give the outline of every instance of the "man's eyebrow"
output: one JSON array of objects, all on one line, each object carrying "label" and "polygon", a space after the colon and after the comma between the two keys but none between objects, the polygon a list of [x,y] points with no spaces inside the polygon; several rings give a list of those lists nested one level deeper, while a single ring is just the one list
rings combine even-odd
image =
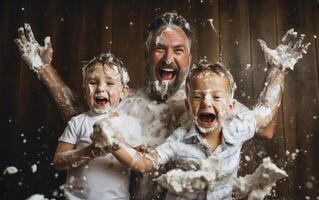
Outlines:
[{"label": "man's eyebrow", "polygon": [[184,45],[176,45],[172,47],[175,49],[178,48],[186,48],[186,46]]}]

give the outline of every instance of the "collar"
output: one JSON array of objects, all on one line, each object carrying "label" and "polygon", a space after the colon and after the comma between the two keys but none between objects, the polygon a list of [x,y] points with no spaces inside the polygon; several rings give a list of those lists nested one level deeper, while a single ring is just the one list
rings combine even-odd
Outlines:
[{"label": "collar", "polygon": [[[209,147],[208,143],[205,141],[203,140],[205,140],[201,135],[198,130],[195,126],[194,124],[187,132],[184,137],[183,140],[184,143],[189,144],[196,144],[200,143],[204,145],[205,146]],[[229,143],[225,141],[224,134],[222,131],[222,140],[220,145],[219,145],[222,151],[226,149]],[[216,150],[218,148],[217,146]],[[222,130],[223,132],[223,127]]]}]

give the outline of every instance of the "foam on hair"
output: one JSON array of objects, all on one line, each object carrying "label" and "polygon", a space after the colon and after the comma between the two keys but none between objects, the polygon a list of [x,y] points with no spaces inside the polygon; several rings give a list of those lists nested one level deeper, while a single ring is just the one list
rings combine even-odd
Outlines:
[{"label": "foam on hair", "polygon": [[195,75],[200,73],[204,71],[211,71],[221,76],[225,76],[229,82],[229,92],[232,99],[237,88],[236,84],[230,72],[223,64],[219,63],[214,63],[214,64],[209,62],[205,59],[201,59],[197,64],[193,64],[193,65],[188,75],[186,80],[186,84],[188,85],[190,81]]},{"label": "foam on hair", "polygon": [[167,12],[156,18],[152,21],[150,22],[146,30],[146,35],[147,39],[145,43],[147,50],[149,50],[151,39],[152,41],[153,34],[159,27],[164,26],[170,26],[174,25],[182,29],[185,33],[189,41],[189,49],[191,45],[192,37],[193,33],[192,32],[189,24],[186,20],[182,15],[179,15],[175,12]]},{"label": "foam on hair", "polygon": [[102,63],[103,65],[107,65],[113,69],[117,69],[121,76],[121,81],[123,85],[123,86],[127,85],[130,79],[126,68],[124,64],[120,59],[116,58],[113,54],[109,53],[101,53],[99,56],[95,57],[91,60],[86,63],[85,64],[82,69],[82,73],[83,83],[87,75],[86,74],[87,72],[90,67],[97,63]]}]

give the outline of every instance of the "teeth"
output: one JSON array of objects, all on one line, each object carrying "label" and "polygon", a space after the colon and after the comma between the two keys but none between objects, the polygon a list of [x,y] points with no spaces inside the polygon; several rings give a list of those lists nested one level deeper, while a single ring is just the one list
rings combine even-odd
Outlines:
[{"label": "teeth", "polygon": [[163,68],[160,70],[167,72],[174,72],[176,70],[169,68]]}]

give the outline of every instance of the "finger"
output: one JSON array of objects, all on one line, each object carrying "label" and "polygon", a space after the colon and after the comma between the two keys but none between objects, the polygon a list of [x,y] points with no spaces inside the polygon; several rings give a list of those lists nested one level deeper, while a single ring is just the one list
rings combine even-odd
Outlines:
[{"label": "finger", "polygon": [[24,43],[28,42],[28,41],[25,35],[24,29],[25,28],[21,27],[19,28],[18,29],[18,34],[20,39],[22,43]]},{"label": "finger", "polygon": [[293,48],[295,43],[296,43],[296,42],[298,38],[297,39],[298,33],[297,32],[293,32],[292,34],[291,32],[291,37],[289,43],[288,41],[288,46],[291,48]]},{"label": "finger", "polygon": [[47,50],[52,49],[52,45],[50,36],[46,36],[48,37],[45,37],[44,42],[44,48],[47,49]]},{"label": "finger", "polygon": [[265,41],[260,39],[257,39],[257,41],[258,41],[260,46],[263,52],[264,51],[269,48],[267,46],[267,45]]},{"label": "finger", "polygon": [[295,44],[294,45],[293,49],[296,50],[300,47],[302,46],[302,41],[304,40],[305,34],[301,34],[299,38]]},{"label": "finger", "polygon": [[23,44],[21,40],[20,39],[16,39],[14,40],[16,44],[21,52],[23,51]]},{"label": "finger", "polygon": [[35,40],[33,32],[30,25],[27,23],[25,23],[24,26],[25,26],[26,34],[29,40],[29,41],[36,42],[36,40]]},{"label": "finger", "polygon": [[302,53],[306,54],[307,52],[307,50],[311,44],[312,43],[307,43],[302,50]]},{"label": "finger", "polygon": [[308,49],[311,43],[307,43],[306,45],[302,45],[298,48],[297,53],[302,54],[306,54],[307,53],[307,49]]},{"label": "finger", "polygon": [[282,44],[288,44],[291,33],[295,32],[294,31],[293,27],[292,29],[288,30],[283,37],[281,41]]}]

